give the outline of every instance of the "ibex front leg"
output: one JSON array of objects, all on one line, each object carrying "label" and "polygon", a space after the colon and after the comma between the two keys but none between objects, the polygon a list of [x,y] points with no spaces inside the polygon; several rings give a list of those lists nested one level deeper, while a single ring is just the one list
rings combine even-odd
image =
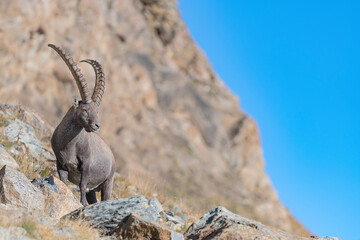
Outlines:
[{"label": "ibex front leg", "polygon": [[81,203],[84,207],[87,206],[86,194],[87,186],[89,178],[90,169],[90,165],[89,161],[82,161],[84,160],[80,158],[79,161],[81,163],[80,168],[81,175],[80,184],[80,201]]}]

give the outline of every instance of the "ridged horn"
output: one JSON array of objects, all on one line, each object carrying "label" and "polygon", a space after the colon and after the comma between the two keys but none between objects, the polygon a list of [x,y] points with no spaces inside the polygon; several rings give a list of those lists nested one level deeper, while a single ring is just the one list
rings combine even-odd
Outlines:
[{"label": "ridged horn", "polygon": [[66,51],[60,47],[58,47],[52,44],[48,44],[48,46],[55,50],[60,56],[66,64],[71,72],[75,80],[79,90],[81,97],[82,101],[85,103],[89,103],[93,100],[91,100],[89,91],[87,85],[86,81],[81,72],[80,68],[78,68],[76,63],[73,59],[70,54],[66,53]]},{"label": "ridged horn", "polygon": [[91,65],[93,68],[95,72],[96,79],[95,82],[95,86],[94,91],[92,96],[92,100],[99,106],[103,95],[104,94],[105,84],[105,75],[103,71],[103,69],[99,62],[98,62],[95,60],[90,59],[87,59],[79,61],[81,62],[85,62]]}]

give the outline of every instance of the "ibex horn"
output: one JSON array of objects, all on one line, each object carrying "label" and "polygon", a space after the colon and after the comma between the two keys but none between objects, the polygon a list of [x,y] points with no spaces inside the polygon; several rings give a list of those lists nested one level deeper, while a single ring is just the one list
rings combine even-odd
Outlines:
[{"label": "ibex horn", "polygon": [[81,62],[85,62],[90,64],[93,68],[95,72],[96,79],[95,82],[95,86],[94,91],[92,96],[92,100],[99,106],[104,92],[105,86],[105,75],[103,71],[103,69],[99,62],[98,62],[95,60],[90,59],[86,59],[84,60],[79,61]]},{"label": "ibex horn", "polygon": [[76,63],[74,61],[70,54],[66,53],[65,50],[52,44],[48,44],[48,46],[54,49],[60,56],[64,61],[68,67],[72,74],[77,84],[81,97],[81,98],[84,103],[89,103],[93,100],[91,100],[86,81],[81,72],[80,68],[78,68]]}]

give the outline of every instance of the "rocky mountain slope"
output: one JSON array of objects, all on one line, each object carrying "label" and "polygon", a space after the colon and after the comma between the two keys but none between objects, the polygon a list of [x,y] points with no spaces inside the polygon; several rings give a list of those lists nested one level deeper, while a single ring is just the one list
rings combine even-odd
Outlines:
[{"label": "rocky mountain slope", "polygon": [[[82,207],[79,201],[79,188],[71,183],[65,184],[59,180],[55,168],[55,160],[49,148],[49,127],[35,114],[26,110],[20,106],[16,106],[0,104],[0,240],[20,240],[35,239],[48,240],[77,239],[96,240],[101,239],[186,240],[225,239],[231,240],[244,239],[262,239],[307,240],[312,239],[335,240],[340,239],[330,237],[324,238],[312,236],[308,237],[303,237],[272,228],[255,221],[237,215],[220,206],[206,213],[198,220],[189,212],[185,211],[165,197],[160,202],[154,195],[150,189],[143,186],[138,187],[128,185],[126,181],[117,174],[115,178],[113,195],[111,200],[96,203],[86,207]],[[120,184],[128,190],[121,189]]]},{"label": "rocky mountain slope", "polygon": [[[63,1],[4,0],[0,2],[0,102],[20,103],[35,110],[54,127],[71,105],[73,95],[79,95],[75,83],[66,66],[46,44],[51,43],[68,49],[77,61],[88,58],[96,59],[103,64],[106,75],[106,88],[100,111],[102,117],[100,133],[111,146],[117,161],[117,171],[122,175],[153,182],[167,194],[191,204],[202,211],[221,204],[232,211],[290,232],[307,234],[303,228],[280,203],[263,168],[263,160],[255,122],[239,109],[238,101],[216,76],[201,52],[193,42],[179,16],[175,0]],[[85,64],[79,64],[90,85],[94,81],[93,70]]]}]

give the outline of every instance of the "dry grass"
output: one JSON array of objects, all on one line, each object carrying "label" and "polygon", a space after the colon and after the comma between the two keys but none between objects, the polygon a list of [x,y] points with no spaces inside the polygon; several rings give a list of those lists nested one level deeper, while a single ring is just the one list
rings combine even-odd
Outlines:
[{"label": "dry grass", "polygon": [[14,154],[13,157],[19,165],[19,167],[18,171],[19,171],[24,174],[27,178],[32,179],[40,177],[47,177],[55,174],[55,166],[52,166],[51,164],[44,161],[39,161],[34,158],[27,152],[25,153],[20,153],[17,155]]},{"label": "dry grass", "polygon": [[101,239],[98,231],[91,227],[87,222],[77,221],[62,221],[57,224],[58,225],[52,226],[48,223],[40,221],[40,216],[33,215],[18,217],[14,217],[11,211],[7,212],[1,211],[0,226],[7,228],[12,226],[17,227],[22,227],[26,232],[26,236],[33,239],[42,240],[64,240],[69,239],[92,240],[96,240]]},{"label": "dry grass", "polygon": [[[32,157],[27,148],[22,143],[18,141],[12,142],[7,139],[3,132],[3,127],[7,126],[9,120],[14,120],[18,118],[22,120],[24,113],[20,106],[15,106],[11,111],[11,115],[4,114],[0,114],[0,142],[3,146],[7,150],[14,146],[25,147],[25,152],[21,152],[21,150],[19,154],[11,154],[16,161],[19,165],[19,171],[26,175],[30,179],[38,177],[42,177],[49,176],[55,173],[55,165],[45,161],[39,161]],[[46,139],[49,141],[41,141],[42,145],[49,149],[50,145],[49,140],[45,137],[43,132],[36,131],[38,140],[39,139]],[[38,134],[43,135],[39,138]],[[35,128],[37,127],[33,126],[35,130],[38,130]]]},{"label": "dry grass", "polygon": [[[73,229],[75,232],[75,239],[78,239],[83,240],[81,239],[88,240],[95,240],[100,239],[100,236],[97,230],[91,227],[89,223],[84,221],[78,220],[73,221],[75,220],[70,221],[69,220],[65,221],[61,221],[57,226],[59,228],[69,227]],[[65,238],[58,238],[59,240]],[[51,239],[55,239],[53,238],[48,238]]]},{"label": "dry grass", "polygon": [[126,178],[117,174],[114,179],[114,184],[112,198],[126,198],[136,196],[143,196],[149,199],[149,198],[156,197],[162,205],[164,209],[174,210],[172,208],[176,205],[180,208],[182,212],[175,212],[176,215],[186,217],[186,221],[184,226],[180,232],[184,232],[193,222],[200,218],[200,217],[204,212],[201,213],[199,210],[194,208],[189,204],[181,198],[179,198],[174,195],[169,194],[169,189],[154,183],[158,181],[151,176],[147,174],[136,174],[132,173]]},{"label": "dry grass", "polygon": [[20,224],[21,224],[20,226],[26,230],[27,236],[31,237],[32,238],[39,239],[38,232],[38,228],[39,228],[38,224],[33,218],[29,217],[25,217],[21,222]]}]

